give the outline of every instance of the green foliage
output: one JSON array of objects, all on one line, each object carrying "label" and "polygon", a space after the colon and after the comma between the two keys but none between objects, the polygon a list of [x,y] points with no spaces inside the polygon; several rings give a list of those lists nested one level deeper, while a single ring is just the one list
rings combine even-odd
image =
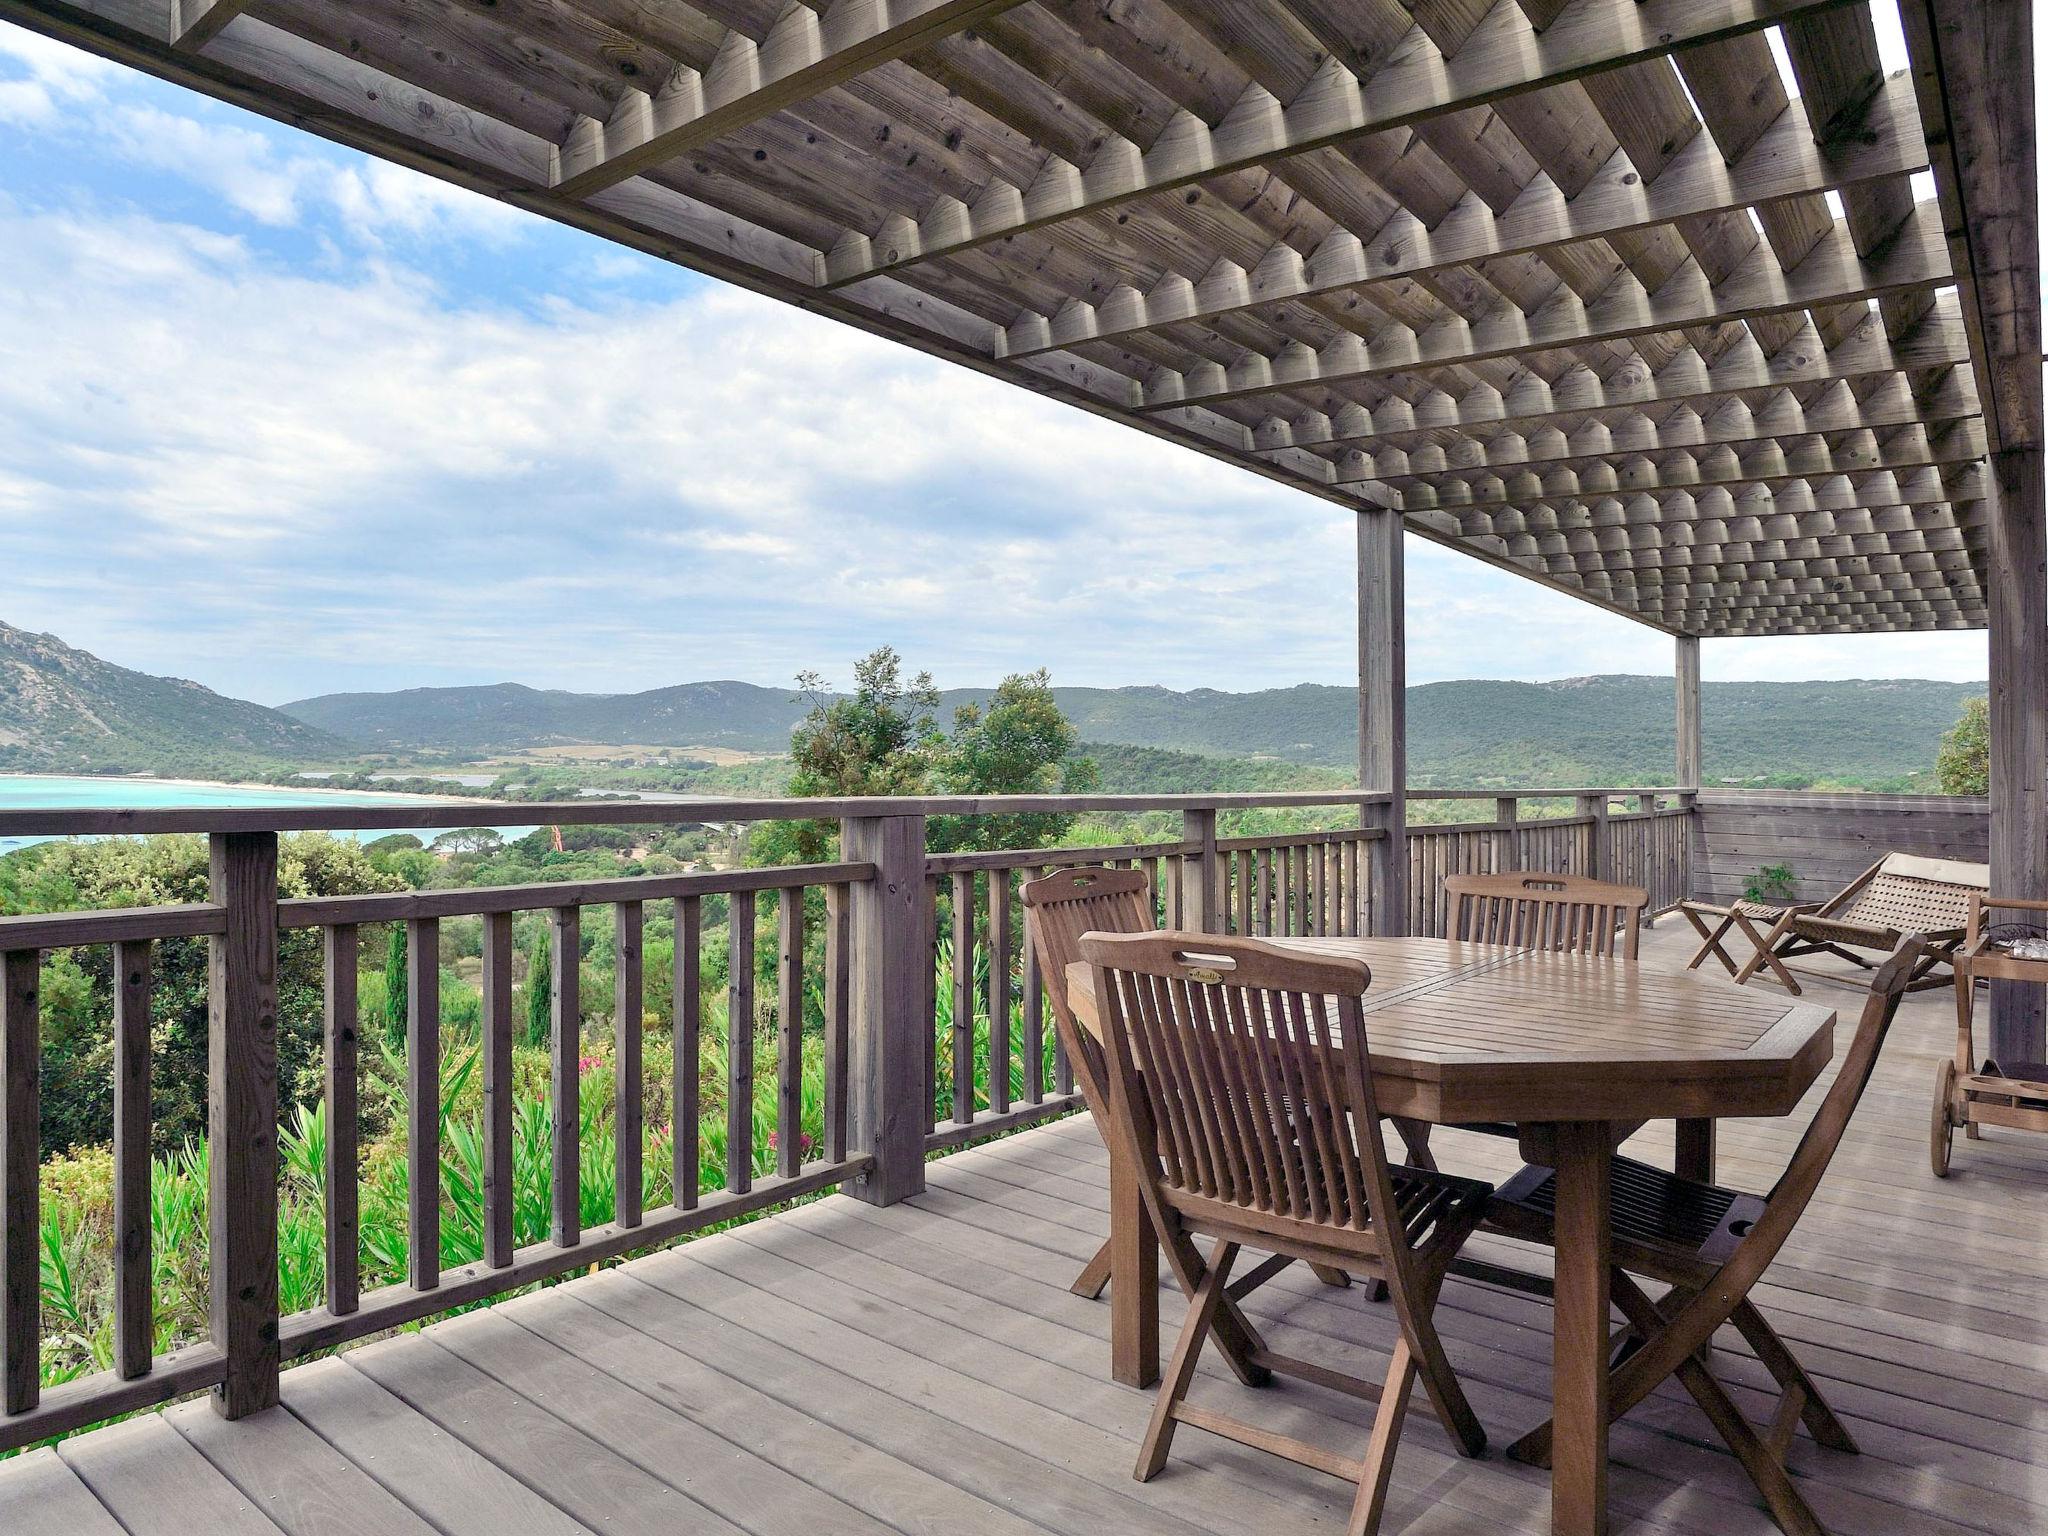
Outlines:
[{"label": "green foliage", "polygon": [[551,1031],[552,944],[544,932],[530,948],[525,989],[525,1043],[530,1049],[543,1050],[547,1047]]},{"label": "green foliage", "polygon": [[[1042,670],[1004,678],[986,707],[970,702],[956,709],[951,735],[933,747],[933,782],[938,792],[965,795],[993,794],[1088,793],[1100,783],[1094,761],[1073,756],[1078,734],[1055,702],[1048,672]],[[1001,817],[934,817],[928,827],[928,847],[937,850],[1037,847],[1057,840],[1073,818],[1055,813]]]},{"label": "green foliage", "polygon": [[[208,858],[204,838],[179,836],[41,843],[0,858],[0,913],[43,912],[205,902],[208,894]],[[104,946],[49,954],[43,970],[43,1142],[55,1153],[105,1140],[111,1124],[111,1038],[105,1022],[114,1012],[110,949]],[[152,946],[152,1099],[156,1145],[166,1150],[205,1134],[208,1022],[206,939],[171,937]],[[318,1082],[322,1034],[323,963],[319,933],[295,929],[279,936],[277,1049],[281,1084],[288,1097]],[[280,839],[279,888],[283,896],[330,896],[402,889],[354,843],[318,833]]]},{"label": "green foliage", "polygon": [[1987,698],[1971,698],[1964,701],[1962,713],[1954,726],[1943,735],[1936,762],[1937,781],[1942,794],[1984,796],[1989,793],[1990,724]]},{"label": "green foliage", "polygon": [[1743,892],[1743,900],[1770,905],[1781,905],[1794,901],[1797,891],[1797,880],[1793,869],[1786,862],[1764,866],[1746,881]]},{"label": "green foliage", "polygon": [[393,1051],[403,1051],[408,1029],[408,941],[406,925],[400,921],[387,924],[388,935],[384,974],[385,989],[383,1023],[386,1043]]}]

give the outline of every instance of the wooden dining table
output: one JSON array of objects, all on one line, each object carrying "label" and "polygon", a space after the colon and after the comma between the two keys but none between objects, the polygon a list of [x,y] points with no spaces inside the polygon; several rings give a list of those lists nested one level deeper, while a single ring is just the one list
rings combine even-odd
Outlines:
[{"label": "wooden dining table", "polygon": [[[1665,972],[1622,960],[1461,941],[1417,938],[1290,938],[1271,941],[1291,949],[1361,958],[1373,972],[1364,1007],[1375,1096],[1386,1115],[1442,1125],[1512,1123],[1525,1159],[1557,1170],[1552,1471],[1554,1532],[1561,1536],[1604,1536],[1607,1527],[1611,1156],[1620,1142],[1648,1120],[1679,1121],[1680,1172],[1711,1179],[1712,1125],[1722,1118],[1787,1115],[1832,1057],[1835,1013],[1825,1006],[1694,972]],[[1147,1387],[1158,1380],[1158,1251],[1132,1172],[1111,1156],[1112,1374],[1127,1384]],[[1068,968],[1069,1003],[1078,1022],[1099,1035],[1091,968],[1078,963]]]}]

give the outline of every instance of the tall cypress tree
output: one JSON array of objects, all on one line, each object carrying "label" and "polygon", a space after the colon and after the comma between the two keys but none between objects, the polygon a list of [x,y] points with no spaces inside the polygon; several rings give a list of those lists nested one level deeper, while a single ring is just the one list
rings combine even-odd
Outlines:
[{"label": "tall cypress tree", "polygon": [[408,1031],[407,975],[408,946],[406,925],[402,922],[392,922],[389,926],[385,967],[385,1038],[390,1048],[397,1053],[405,1049]]},{"label": "tall cypress tree", "polygon": [[550,1039],[552,975],[551,942],[544,933],[530,951],[525,997],[526,1015],[526,1044],[535,1049],[545,1049]]}]

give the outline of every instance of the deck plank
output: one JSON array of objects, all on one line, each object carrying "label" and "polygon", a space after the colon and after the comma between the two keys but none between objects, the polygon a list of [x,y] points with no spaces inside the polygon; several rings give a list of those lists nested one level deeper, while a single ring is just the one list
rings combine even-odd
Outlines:
[{"label": "deck plank", "polygon": [[376,1382],[586,1526],[627,1536],[663,1536],[682,1528],[712,1536],[734,1536],[740,1529],[679,1489],[649,1475],[601,1443],[486,1375],[425,1334],[393,1338],[349,1353],[343,1360]]},{"label": "deck plank", "polygon": [[[1130,1472],[1151,1399],[1107,1379],[1107,1309],[1066,1289],[1107,1231],[1106,1158],[1082,1116],[966,1150],[930,1165],[927,1192],[888,1209],[836,1197],[286,1373],[282,1409],[233,1425],[190,1403],[0,1464],[0,1531],[53,1536],[413,1533],[496,1536],[709,1532],[719,1536],[932,1536],[966,1529],[991,1536],[1175,1536],[1330,1529],[1349,1505],[1343,1484],[1200,1433],[1184,1434],[1166,1474],[1141,1486]],[[1835,1536],[2030,1536],[2048,1528],[2048,1245],[2048,1139],[2000,1131],[1956,1147],[1956,1176],[1938,1183],[1926,1169],[1926,1122],[1935,1064],[1951,1047],[1953,1014],[1939,993],[1909,1000],[1834,1169],[1757,1296],[1865,1447],[1848,1458],[1795,1439],[1790,1470]],[[1688,1397],[1668,1383],[1615,1429],[1614,1530],[1634,1536],[1769,1536],[1774,1527]],[[1539,1536],[1548,1526],[1545,1475],[1502,1459],[1464,1460],[1419,1403],[1396,1461],[1388,1536]],[[1449,1351],[1496,1442],[1545,1415],[1549,1384],[1549,1308],[1518,1294],[1454,1281],[1438,1314]],[[1369,1374],[1383,1366],[1394,1322],[1359,1289],[1332,1291],[1296,1269],[1246,1301],[1275,1346]],[[1212,1360],[1196,1384],[1197,1396],[1341,1451],[1363,1443],[1366,1406],[1293,1383],[1252,1397]],[[1765,1189],[1791,1155],[1804,1115],[1723,1125],[1719,1154],[1725,1182]],[[1768,1418],[1773,1384],[1739,1338],[1724,1330],[1713,1367],[1744,1412]],[[1512,1143],[1445,1132],[1437,1144],[1445,1165],[1499,1179],[1515,1167]],[[1682,961],[1686,935],[1664,928],[1645,938],[1650,963]],[[1647,1127],[1628,1150],[1653,1162],[1670,1157],[1670,1128]],[[1548,1255],[1482,1236],[1488,1256],[1545,1265]],[[1160,1324],[1170,1336],[1184,1307],[1167,1281]]]},{"label": "deck plank", "polygon": [[121,1527],[53,1449],[45,1447],[29,1451],[0,1468],[4,1475],[4,1519],[0,1523],[11,1536],[121,1536]]},{"label": "deck plank", "polygon": [[212,1536],[278,1536],[279,1529],[159,1415],[149,1414],[62,1443],[57,1453],[131,1536],[190,1536],[197,1530]]},{"label": "deck plank", "polygon": [[233,1423],[226,1422],[204,1401],[190,1401],[168,1410],[163,1417],[254,1505],[290,1536],[435,1536],[432,1528],[281,1406]]},{"label": "deck plank", "polygon": [[584,1526],[344,1361],[330,1358],[293,1369],[284,1378],[283,1402],[286,1409],[445,1536],[582,1536]]}]

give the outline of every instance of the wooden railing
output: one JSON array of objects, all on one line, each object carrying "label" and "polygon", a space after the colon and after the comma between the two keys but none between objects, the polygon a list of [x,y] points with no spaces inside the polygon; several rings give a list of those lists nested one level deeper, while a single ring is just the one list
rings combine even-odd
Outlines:
[{"label": "wooden railing", "polygon": [[[1374,909],[1387,796],[1340,794],[1032,797],[533,805],[326,806],[267,810],[0,812],[0,836],[207,832],[212,899],[195,905],[0,918],[0,1197],[0,1450],[207,1387],[231,1417],[274,1403],[281,1363],[833,1186],[878,1204],[918,1192],[928,1151],[1072,1110],[1079,1101],[1058,1050],[1016,895],[1026,879],[1064,864],[1107,862],[1146,869],[1161,923],[1262,935],[1401,931]],[[42,951],[109,946],[114,967],[116,1335],[112,1369],[46,1390],[39,1388],[39,976]],[[549,823],[741,822],[823,817],[839,821],[840,863],[503,887],[280,900],[277,832]],[[152,946],[173,937],[209,940],[209,1326],[206,1340],[153,1355],[150,1239]],[[1453,868],[1612,866],[1664,896],[1684,872],[1683,806],[1613,814],[1606,792],[1584,792],[1578,816],[1520,819],[1505,796],[1492,823],[1412,829],[1410,930],[1440,931],[1429,888]],[[358,1257],[359,1015],[356,980],[363,925],[406,925],[406,1270],[403,1280],[364,1291]],[[282,935],[318,932],[324,965],[324,1303],[287,1316],[279,1306],[278,961]],[[453,920],[481,922],[482,1252],[445,1265],[438,930]],[[552,977],[549,1005],[550,1212],[546,1236],[521,1242],[513,1208],[513,923],[516,913],[545,913]],[[579,1200],[582,914],[609,909],[616,983],[611,1045],[616,1111],[610,1219],[586,1224]],[[1179,813],[1178,839],[1094,847],[927,854],[926,817],[1090,812]],[[645,964],[640,950],[649,904],[668,904],[675,921],[673,1129],[651,1172],[641,1117]],[[723,1188],[701,1189],[699,1071],[705,1057],[703,937],[712,923],[725,925],[728,963]],[[1218,835],[1230,811],[1330,807],[1346,827],[1257,835]],[[773,1078],[773,1172],[755,1177],[755,1075]],[[823,1079],[822,1137],[807,1148],[800,1119],[805,1075]],[[756,942],[774,943],[773,981],[756,997]],[[819,1030],[804,1029],[805,996],[818,997]]]},{"label": "wooden railing", "polygon": [[1691,865],[1692,795],[1685,791],[1588,789],[1504,792],[1449,790],[1410,790],[1410,801],[1492,801],[1492,820],[1409,825],[1408,932],[1440,936],[1447,931],[1448,911],[1442,884],[1450,875],[1525,870],[1586,875],[1647,889],[1651,914],[1669,909],[1688,893]]}]

